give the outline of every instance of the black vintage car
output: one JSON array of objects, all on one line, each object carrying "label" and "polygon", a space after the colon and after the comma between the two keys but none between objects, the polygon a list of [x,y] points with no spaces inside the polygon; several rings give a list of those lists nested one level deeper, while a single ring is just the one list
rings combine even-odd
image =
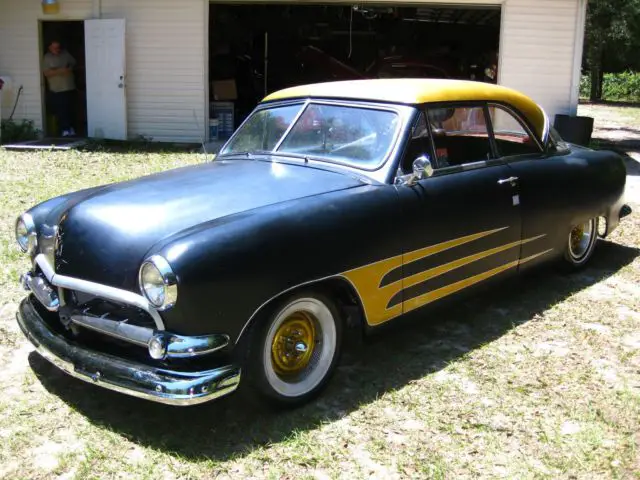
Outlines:
[{"label": "black vintage car", "polygon": [[329,83],[292,88],[267,96],[230,139],[213,162],[60,196],[36,206],[19,216],[15,230],[20,247],[31,256],[33,267],[20,280],[31,294],[21,302],[17,316],[21,328],[43,356],[73,376],[113,390],[173,405],[192,405],[233,392],[241,380],[271,401],[292,405],[306,401],[319,392],[335,369],[346,327],[369,332],[408,313],[469,292],[498,279],[503,280],[545,262],[557,261],[575,269],[589,262],[599,236],[607,236],[631,210],[622,201],[626,178],[625,166],[619,155],[565,144],[550,128],[546,114],[523,94],[498,86],[458,81],[392,79]]}]

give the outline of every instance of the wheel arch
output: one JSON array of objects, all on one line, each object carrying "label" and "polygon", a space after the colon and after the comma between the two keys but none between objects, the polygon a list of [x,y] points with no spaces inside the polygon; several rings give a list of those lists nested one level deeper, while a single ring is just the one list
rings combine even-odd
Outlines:
[{"label": "wheel arch", "polygon": [[364,334],[366,325],[366,315],[361,297],[353,284],[345,276],[338,275],[308,282],[284,290],[266,301],[255,310],[243,327],[234,344],[239,345],[248,337],[247,332],[262,318],[272,312],[275,307],[285,299],[302,291],[316,291],[325,295],[334,300],[343,317],[347,329]]}]

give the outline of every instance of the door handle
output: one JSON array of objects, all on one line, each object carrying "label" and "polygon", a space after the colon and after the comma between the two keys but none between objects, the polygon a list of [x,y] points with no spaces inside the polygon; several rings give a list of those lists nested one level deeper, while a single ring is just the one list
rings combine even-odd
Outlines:
[{"label": "door handle", "polygon": [[500,185],[509,184],[514,187],[519,179],[518,177],[511,177],[509,178],[497,180],[499,181],[497,183]]}]

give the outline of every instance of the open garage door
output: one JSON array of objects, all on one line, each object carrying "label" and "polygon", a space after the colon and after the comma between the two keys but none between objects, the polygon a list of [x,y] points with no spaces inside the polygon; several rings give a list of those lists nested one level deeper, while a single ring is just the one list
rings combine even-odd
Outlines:
[{"label": "open garage door", "polygon": [[211,3],[209,57],[211,134],[224,140],[265,95],[276,90],[299,84],[339,80],[398,77],[462,79],[495,82],[498,74],[497,70],[501,12],[499,7],[446,7],[431,5],[358,6],[348,5],[255,4],[249,5]]}]

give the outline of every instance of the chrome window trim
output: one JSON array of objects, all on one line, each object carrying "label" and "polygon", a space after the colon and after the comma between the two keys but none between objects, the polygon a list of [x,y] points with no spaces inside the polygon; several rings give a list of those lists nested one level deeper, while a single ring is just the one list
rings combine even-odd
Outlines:
[{"label": "chrome window trim", "polygon": [[277,152],[281,145],[290,133],[293,128],[310,105],[310,100],[308,100],[303,103],[302,107],[294,117],[291,122],[274,147],[273,146],[272,153]]},{"label": "chrome window trim", "polygon": [[308,100],[302,99],[297,99],[294,101],[269,104],[260,104],[253,109],[235,130],[229,138],[222,146],[218,152],[222,152],[216,156],[213,161],[216,161],[218,158],[223,159],[226,157],[231,157],[239,153],[224,153],[224,151],[227,147],[235,138],[250,118],[258,111],[270,108],[291,106],[300,105],[301,109],[295,116],[296,121],[300,114],[306,107]]},{"label": "chrome window trim", "polygon": [[158,330],[166,330],[163,321],[157,309],[153,307],[147,299],[141,295],[128,291],[93,282],[57,274],[47,258],[44,254],[38,254],[35,258],[35,262],[40,268],[42,272],[51,284],[64,289],[75,290],[90,294],[102,298],[123,303],[137,307],[147,312],[153,319]]},{"label": "chrome window trim", "polygon": [[550,120],[545,110],[539,105],[537,105],[539,109],[543,112],[544,119],[543,134],[541,139],[546,151],[546,147],[550,136],[550,130],[551,126],[550,124]]}]

